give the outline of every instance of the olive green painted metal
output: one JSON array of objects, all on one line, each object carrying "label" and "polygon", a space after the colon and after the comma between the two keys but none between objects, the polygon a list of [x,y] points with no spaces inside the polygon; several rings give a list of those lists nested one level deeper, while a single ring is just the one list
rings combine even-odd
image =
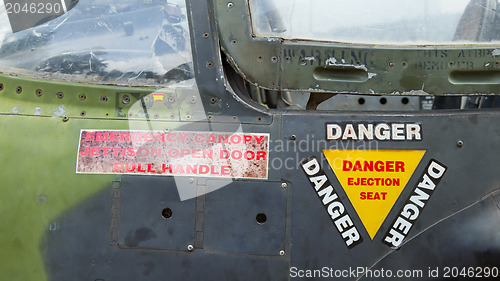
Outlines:
[{"label": "olive green painted metal", "polygon": [[500,91],[500,59],[497,45],[483,44],[424,46],[360,45],[330,42],[289,40],[278,38],[259,38],[254,35],[251,28],[250,12],[247,1],[236,1],[232,2],[215,0],[215,9],[222,48],[239,74],[255,85],[273,90],[371,94],[414,95],[494,95]]},{"label": "olive green painted metal", "polygon": [[[118,119],[127,120],[138,116],[135,112],[133,116],[128,116],[128,108],[136,101],[146,97],[156,89],[145,88],[130,88],[122,87],[62,82],[51,81],[36,79],[30,79],[0,74],[0,95],[3,101],[0,105],[0,113],[58,117],[81,118]],[[129,99],[123,98],[127,95]]]}]

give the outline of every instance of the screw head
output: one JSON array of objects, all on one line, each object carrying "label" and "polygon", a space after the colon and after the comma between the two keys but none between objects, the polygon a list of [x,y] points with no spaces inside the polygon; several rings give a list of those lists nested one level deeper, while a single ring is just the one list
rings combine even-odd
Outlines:
[{"label": "screw head", "polygon": [[124,95],[122,99],[122,103],[125,104],[131,103],[129,102],[131,101],[129,96],[128,95]]},{"label": "screw head", "polygon": [[194,250],[194,246],[190,244],[190,245],[187,246],[187,250],[189,251],[193,251]]}]

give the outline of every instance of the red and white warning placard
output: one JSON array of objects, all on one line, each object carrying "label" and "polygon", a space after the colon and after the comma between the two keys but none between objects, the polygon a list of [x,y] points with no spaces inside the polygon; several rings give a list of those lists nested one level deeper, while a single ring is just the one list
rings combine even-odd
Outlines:
[{"label": "red and white warning placard", "polygon": [[269,134],[208,132],[196,132],[178,131],[174,132],[152,131],[104,130],[81,130],[76,169],[76,173],[101,174],[142,174],[215,177],[267,179],[269,143]]}]

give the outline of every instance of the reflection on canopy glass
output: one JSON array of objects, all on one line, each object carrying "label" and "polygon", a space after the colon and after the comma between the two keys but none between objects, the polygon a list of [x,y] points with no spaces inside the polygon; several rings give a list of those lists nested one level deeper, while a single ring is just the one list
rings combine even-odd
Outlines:
[{"label": "reflection on canopy glass", "polygon": [[305,0],[250,0],[250,6],[254,34],[260,37],[279,37],[287,39],[301,39],[368,44],[395,44],[399,45],[408,44],[412,45],[429,44],[451,44],[476,42],[486,43],[500,40],[499,19],[496,12],[497,0],[427,0],[421,1],[399,0],[383,0],[375,1],[353,0],[317,0],[313,1]]},{"label": "reflection on canopy glass", "polygon": [[168,1],[152,0],[148,1],[124,0],[87,0],[73,1],[74,5],[64,13],[46,22],[40,23],[19,31],[19,22],[14,22],[16,9],[10,6],[8,1],[0,0],[0,72],[21,74],[41,78],[79,82],[124,85],[158,85],[193,78],[192,63],[185,5],[183,0]]}]

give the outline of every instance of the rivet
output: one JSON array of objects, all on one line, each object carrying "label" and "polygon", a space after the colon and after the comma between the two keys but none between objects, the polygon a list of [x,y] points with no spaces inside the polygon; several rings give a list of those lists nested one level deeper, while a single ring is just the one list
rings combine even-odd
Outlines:
[{"label": "rivet", "polygon": [[105,103],[105,102],[109,101],[108,100],[107,96],[101,96],[101,102]]},{"label": "rivet", "polygon": [[464,143],[462,140],[458,140],[456,144],[458,147],[463,147]]},{"label": "rivet", "polygon": [[84,94],[80,94],[79,97],[79,99],[83,101],[84,100],[86,99],[86,95]]},{"label": "rivet", "polygon": [[231,8],[235,5],[231,2],[229,2],[227,5],[228,8]]},{"label": "rivet", "polygon": [[296,140],[296,135],[291,135],[290,138],[290,140]]},{"label": "rivet", "polygon": [[128,95],[124,95],[122,99],[122,103],[125,104],[131,103],[130,102],[130,97]]},{"label": "rivet", "polygon": [[63,117],[62,115],[62,120],[65,122],[69,121],[69,117],[65,115]]},{"label": "rivet", "polygon": [[58,92],[57,95],[58,98],[61,99],[65,96],[64,95],[63,92]]},{"label": "rivet", "polygon": [[284,256],[285,255],[285,251],[283,250],[282,249],[279,253],[280,256]]},{"label": "rivet", "polygon": [[287,184],[288,183],[284,182],[282,183],[281,184],[282,189],[283,188],[287,188]]},{"label": "rivet", "polygon": [[194,246],[190,244],[190,245],[187,246],[187,250],[189,251],[193,251],[194,250]]}]

